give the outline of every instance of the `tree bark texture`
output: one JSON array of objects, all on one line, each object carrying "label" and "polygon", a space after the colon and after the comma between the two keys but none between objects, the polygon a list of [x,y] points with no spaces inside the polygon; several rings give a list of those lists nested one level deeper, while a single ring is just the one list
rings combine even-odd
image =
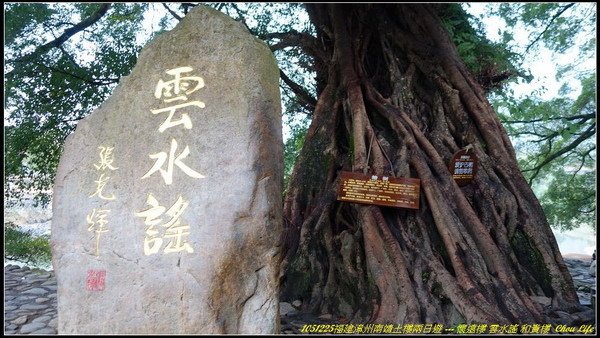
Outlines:
[{"label": "tree bark texture", "polygon": [[[385,323],[443,323],[451,325],[461,321],[472,323],[556,323],[556,310],[573,313],[582,311],[570,276],[541,207],[519,169],[511,142],[481,87],[465,67],[436,13],[443,5],[419,4],[310,4],[307,8],[327,59],[316,60],[318,100],[304,146],[293,173],[284,208],[286,227],[284,246],[286,255],[282,272],[282,297],[290,301],[301,299],[303,310],[318,313],[329,313],[339,320]],[[421,207],[417,210],[370,206],[336,201],[340,170],[421,179]],[[447,166],[454,153],[470,144],[479,161],[479,169],[473,183],[461,188],[454,182]],[[534,295],[552,298],[551,307],[544,308],[533,300]]]}]

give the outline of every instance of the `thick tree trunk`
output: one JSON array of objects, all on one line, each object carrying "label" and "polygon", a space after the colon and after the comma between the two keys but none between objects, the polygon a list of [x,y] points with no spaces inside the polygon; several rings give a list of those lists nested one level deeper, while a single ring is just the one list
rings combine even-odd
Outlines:
[{"label": "thick tree trunk", "polygon": [[[554,321],[551,312],[557,310],[572,312],[582,311],[572,281],[540,205],[519,170],[511,143],[482,89],[465,67],[436,14],[436,6],[423,4],[365,5],[318,4],[307,6],[328,60],[317,60],[319,98],[305,144],[294,171],[285,202],[286,235],[285,242],[286,258],[282,274],[283,298],[290,301],[301,299],[305,310],[317,313],[332,313],[336,319],[385,323],[443,323],[450,325],[460,321],[487,323],[545,323]],[[335,201],[341,170],[421,179],[421,208],[416,210],[369,206]],[[459,188],[452,178],[446,166],[455,152],[470,144],[479,160],[479,170],[472,184]],[[533,299],[533,295],[552,298],[552,306],[545,309]]]}]

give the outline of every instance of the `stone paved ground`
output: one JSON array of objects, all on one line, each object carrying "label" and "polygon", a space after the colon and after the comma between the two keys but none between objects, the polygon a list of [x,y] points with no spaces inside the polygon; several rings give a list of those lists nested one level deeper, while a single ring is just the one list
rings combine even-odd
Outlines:
[{"label": "stone paved ground", "polygon": [[[4,335],[25,334],[56,334],[57,320],[56,280],[53,271],[33,270],[27,267],[21,267],[14,265],[8,265],[4,267],[5,286],[4,315]],[[288,334],[298,334],[304,324],[332,324],[331,315],[323,315],[318,317],[298,312],[296,308],[300,304],[281,303],[281,333]],[[573,278],[581,303],[590,306],[590,290],[596,287],[596,279],[590,276],[588,270],[589,260],[564,259]]]},{"label": "stone paved ground", "polygon": [[4,273],[5,281],[4,326],[5,334],[56,334],[57,318],[56,280],[52,271],[48,272],[41,270],[32,270],[28,267],[21,267],[14,265],[5,266]]},{"label": "stone paved ground", "polygon": [[590,260],[570,259],[565,259],[565,262],[570,272],[574,282],[580,301],[582,305],[591,306],[591,301],[592,287],[595,291],[596,283],[596,278],[589,275],[589,270]]}]

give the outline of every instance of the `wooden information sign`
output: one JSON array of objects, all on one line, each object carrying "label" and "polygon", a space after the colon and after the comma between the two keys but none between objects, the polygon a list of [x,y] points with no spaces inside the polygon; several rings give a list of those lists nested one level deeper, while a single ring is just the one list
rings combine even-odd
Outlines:
[{"label": "wooden information sign", "polygon": [[478,166],[478,161],[472,149],[463,149],[455,153],[452,159],[449,164],[449,170],[452,174],[453,178],[460,187],[470,184],[474,177],[477,172]]},{"label": "wooden information sign", "polygon": [[358,173],[341,171],[341,177],[342,183],[338,192],[337,200],[348,202],[403,208],[419,209],[420,183],[420,179],[406,178],[396,178],[384,176],[369,175],[365,175]]}]

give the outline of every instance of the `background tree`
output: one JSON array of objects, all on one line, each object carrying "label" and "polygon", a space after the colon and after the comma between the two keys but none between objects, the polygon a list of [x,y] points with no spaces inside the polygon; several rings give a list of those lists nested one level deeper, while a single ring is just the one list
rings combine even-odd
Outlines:
[{"label": "background tree", "polygon": [[[554,81],[563,87],[550,99],[546,89],[517,96],[511,85],[491,94],[491,100],[518,149],[520,166],[530,185],[536,187],[544,210],[552,225],[564,229],[572,229],[584,224],[595,228],[596,204],[595,192],[596,128],[596,4],[557,3],[535,4],[488,4],[488,12],[493,13],[506,24],[498,34],[502,45],[513,52],[513,62],[523,68],[526,63],[534,64],[541,53],[553,53],[553,58],[547,66],[556,66],[557,70]],[[521,40],[515,38],[516,32],[528,34],[528,39]],[[515,83],[532,80],[514,77]],[[561,55],[570,55],[570,58],[561,60]]]},{"label": "background tree", "polygon": [[17,200],[23,193],[36,191],[36,201],[46,203],[50,200],[54,176],[65,138],[75,127],[76,123],[107,98],[122,76],[127,75],[135,63],[142,41],[137,40],[146,4],[44,4],[12,3],[5,5],[5,96],[5,167],[6,183],[5,194]]},{"label": "background tree", "polygon": [[[312,26],[293,20],[281,26],[274,19],[287,13],[298,19],[301,6],[242,4],[213,4],[217,8],[246,24],[253,33],[267,41],[278,56],[286,56],[288,64],[281,62],[281,76],[286,106],[308,113],[312,118],[286,192],[285,210],[287,235],[284,241],[285,264],[282,273],[282,297],[287,300],[302,299],[304,310],[332,313],[336,318],[392,323],[448,323],[461,320],[490,323],[556,323],[556,311],[582,311],[570,277],[541,207],[519,169],[511,142],[485,95],[515,70],[507,63],[494,63],[499,52],[468,25],[468,18],[457,4],[331,5],[306,5]],[[139,39],[145,4],[99,4],[26,6],[11,3],[5,6],[6,17],[13,17],[5,57],[5,83],[10,116],[7,127],[7,181],[27,187],[49,187],[59,154],[58,148],[74,124],[103,99],[120,76],[127,74],[144,39]],[[415,210],[395,209],[336,202],[339,170],[421,178],[421,209]],[[480,161],[480,171],[472,184],[459,189],[445,167],[454,152],[470,144]],[[158,5],[171,20],[179,20],[194,4]],[[291,64],[315,73],[314,83],[286,67]],[[535,295],[552,298],[552,307],[544,309],[535,302]],[[292,149],[298,149],[302,140],[298,138]]]}]

